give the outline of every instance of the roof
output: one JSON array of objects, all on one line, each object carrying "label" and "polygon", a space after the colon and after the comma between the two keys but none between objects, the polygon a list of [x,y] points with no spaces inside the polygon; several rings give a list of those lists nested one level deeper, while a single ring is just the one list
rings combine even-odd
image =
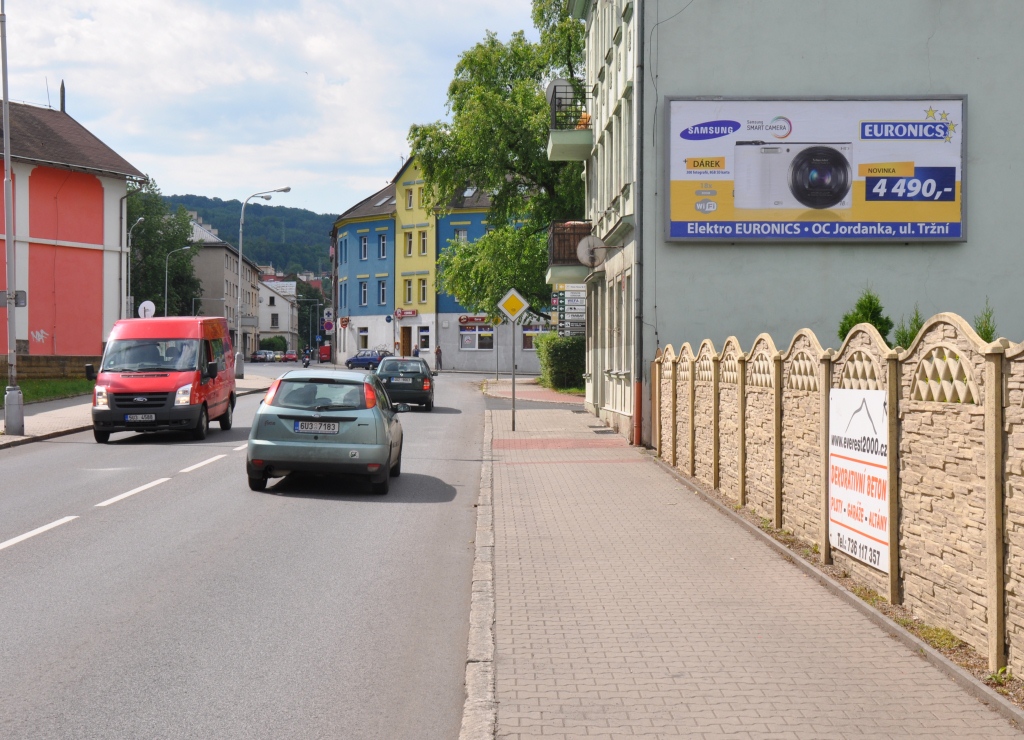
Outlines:
[{"label": "roof", "polygon": [[145,179],[145,175],[133,166],[65,112],[57,110],[18,103],[10,103],[10,121],[11,157],[16,160],[86,171],[111,176],[136,179]]},{"label": "roof", "polygon": [[294,293],[290,294],[286,292],[282,292],[280,283],[277,284],[260,280],[259,285],[260,288],[264,288],[274,293],[278,296],[283,298],[290,303],[294,303],[297,297]]},{"label": "roof", "polygon": [[395,183],[390,183],[372,196],[365,199],[343,213],[337,219],[336,224],[353,219],[391,215],[395,208]]},{"label": "roof", "polygon": [[491,205],[490,197],[486,192],[481,189],[474,186],[469,186],[454,196],[449,203],[448,209],[453,211],[463,209],[474,209],[489,210]]},{"label": "roof", "polygon": [[[236,255],[238,253],[235,247],[220,237],[213,228],[201,223],[201,218],[190,213],[192,228],[191,242],[202,244],[204,248],[224,248]],[[243,256],[243,261],[247,264],[254,268],[257,273],[260,273],[260,267],[255,261]]]}]

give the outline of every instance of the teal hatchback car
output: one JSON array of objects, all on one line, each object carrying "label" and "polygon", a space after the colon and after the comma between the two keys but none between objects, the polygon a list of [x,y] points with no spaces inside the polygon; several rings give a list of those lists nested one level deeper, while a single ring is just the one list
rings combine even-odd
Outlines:
[{"label": "teal hatchback car", "polygon": [[290,371],[274,381],[256,413],[248,441],[246,468],[249,486],[254,491],[265,490],[268,480],[295,472],[334,473],[364,476],[369,479],[373,493],[387,494],[390,479],[401,474],[403,432],[398,414],[410,410],[407,404],[393,404],[377,376],[356,371],[303,369]]}]

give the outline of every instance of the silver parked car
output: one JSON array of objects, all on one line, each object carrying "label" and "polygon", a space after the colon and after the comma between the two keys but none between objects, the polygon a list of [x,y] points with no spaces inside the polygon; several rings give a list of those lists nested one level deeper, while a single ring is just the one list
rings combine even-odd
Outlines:
[{"label": "silver parked car", "polygon": [[398,477],[401,472],[403,433],[397,414],[410,410],[406,404],[393,404],[376,375],[354,371],[318,369],[288,371],[274,382],[257,411],[249,436],[246,465],[249,485],[252,490],[264,491],[269,478],[280,477],[292,472],[340,473],[368,476],[374,494],[388,493],[390,477]]}]

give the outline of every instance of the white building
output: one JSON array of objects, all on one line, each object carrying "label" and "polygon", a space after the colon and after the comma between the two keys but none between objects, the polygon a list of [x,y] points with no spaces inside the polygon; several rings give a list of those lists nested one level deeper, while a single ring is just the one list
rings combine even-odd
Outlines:
[{"label": "white building", "polygon": [[298,305],[293,294],[289,295],[278,288],[283,284],[259,282],[259,323],[260,335],[263,339],[276,336],[283,336],[287,343],[287,348],[298,350],[305,346],[304,339],[300,338],[298,323]]}]

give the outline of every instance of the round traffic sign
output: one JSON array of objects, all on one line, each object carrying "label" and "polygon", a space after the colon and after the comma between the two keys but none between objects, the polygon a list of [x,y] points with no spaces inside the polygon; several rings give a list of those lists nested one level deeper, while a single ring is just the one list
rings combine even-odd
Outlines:
[{"label": "round traffic sign", "polygon": [[149,300],[141,302],[138,308],[138,314],[140,318],[152,318],[155,314],[156,308],[154,303]]},{"label": "round traffic sign", "polygon": [[333,321],[328,320],[323,323],[323,328],[325,332],[329,332],[333,331],[334,327]]}]

